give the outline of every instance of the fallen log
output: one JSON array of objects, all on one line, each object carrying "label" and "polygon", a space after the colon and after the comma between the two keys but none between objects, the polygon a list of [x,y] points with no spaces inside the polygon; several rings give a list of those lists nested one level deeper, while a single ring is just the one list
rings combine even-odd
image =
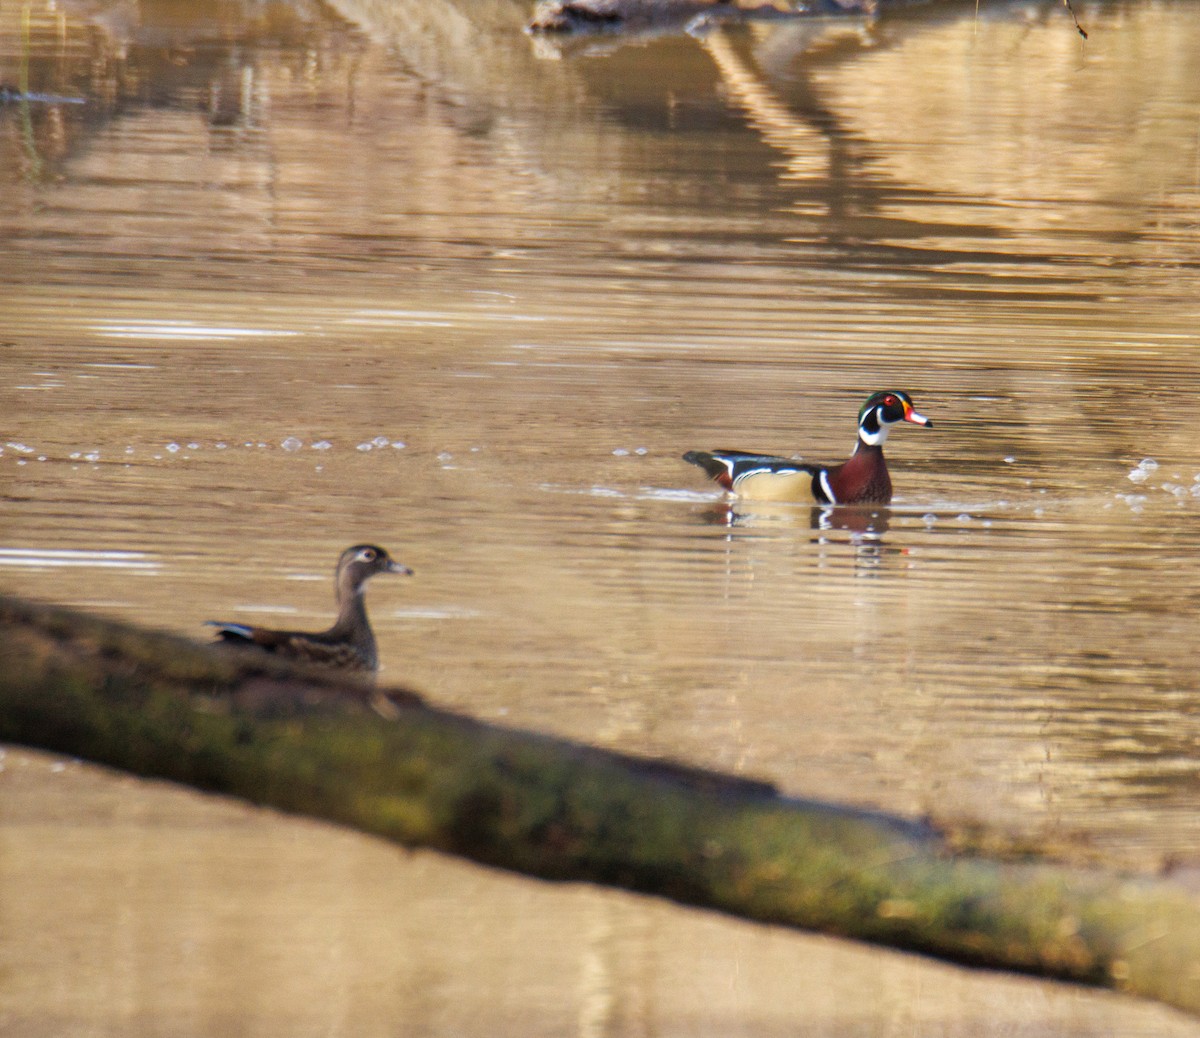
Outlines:
[{"label": "fallen log", "polygon": [[843,15],[874,16],[879,6],[877,0],[818,0],[812,3],[794,3],[789,0],[538,0],[526,29],[531,34],[579,34],[605,32],[681,31],[689,27],[708,27],[745,21],[792,19],[834,14]]},{"label": "fallen log", "polygon": [[432,707],[410,690],[389,689],[291,666],[253,654],[221,652],[183,639],[55,608],[0,597],[0,740],[21,743],[351,826],[409,846],[426,846],[544,879],[608,884],[766,922],[799,927],[969,964],[1119,989],[1200,1013],[1200,904],[1191,892],[1168,880],[1036,861],[1005,861],[958,853],[929,825],[870,812],[782,797],[768,784],[601,750],[551,737],[492,726]]}]

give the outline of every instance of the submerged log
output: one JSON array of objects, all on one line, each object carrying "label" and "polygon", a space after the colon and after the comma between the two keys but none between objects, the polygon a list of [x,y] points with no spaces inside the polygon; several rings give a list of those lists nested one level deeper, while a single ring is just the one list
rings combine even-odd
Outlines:
[{"label": "submerged log", "polygon": [[533,34],[570,34],[604,32],[635,32],[703,27],[734,22],[834,14],[848,14],[872,16],[877,13],[878,0],[812,0],[808,3],[789,0],[538,0],[526,30]]},{"label": "submerged log", "polygon": [[0,740],[22,743],[348,825],[411,846],[426,846],[544,879],[600,882],[762,921],[848,937],[959,962],[1120,989],[1200,1013],[1200,905],[1193,894],[1170,881],[1039,862],[1000,861],[955,853],[932,827],[886,815],[782,797],[767,784],[600,750],[533,733],[499,728],[430,707],[412,691],[387,690],[245,654],[224,653],[188,641],[58,609],[0,597]]}]

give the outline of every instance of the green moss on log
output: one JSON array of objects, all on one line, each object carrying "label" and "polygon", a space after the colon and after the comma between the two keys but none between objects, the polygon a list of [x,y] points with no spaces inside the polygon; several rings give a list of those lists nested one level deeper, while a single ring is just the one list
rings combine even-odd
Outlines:
[{"label": "green moss on log", "polygon": [[1192,894],[1165,881],[1041,863],[995,861],[956,853],[929,827],[888,816],[783,798],[765,784],[602,751],[546,736],[498,728],[431,708],[410,691],[378,692],[368,685],[56,609],[0,598],[0,737],[343,824],[408,845],[428,846],[541,878],[610,884],[767,922],[806,928],[972,964],[1128,990],[1200,1012],[1200,908]]}]

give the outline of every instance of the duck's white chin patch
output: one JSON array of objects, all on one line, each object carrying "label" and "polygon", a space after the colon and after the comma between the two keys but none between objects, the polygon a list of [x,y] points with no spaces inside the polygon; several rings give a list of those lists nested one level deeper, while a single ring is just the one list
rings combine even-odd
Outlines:
[{"label": "duck's white chin patch", "polygon": [[869,446],[880,446],[886,441],[890,426],[883,420],[883,408],[877,408],[875,412],[876,423],[878,428],[875,432],[871,432],[859,425],[859,439]]}]

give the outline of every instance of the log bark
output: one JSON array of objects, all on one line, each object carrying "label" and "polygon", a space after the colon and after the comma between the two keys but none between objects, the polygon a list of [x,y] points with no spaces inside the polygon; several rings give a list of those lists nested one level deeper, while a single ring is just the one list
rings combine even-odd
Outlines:
[{"label": "log bark", "polygon": [[757,920],[827,933],[969,964],[1118,989],[1200,1013],[1200,904],[1193,892],[1169,880],[1038,861],[1006,861],[955,852],[933,827],[887,815],[782,797],[768,784],[601,750],[534,733],[496,727],[431,707],[413,692],[366,684],[68,611],[0,597],[0,740],[21,743],[347,825],[410,846],[426,846],[537,877],[612,885]]}]

